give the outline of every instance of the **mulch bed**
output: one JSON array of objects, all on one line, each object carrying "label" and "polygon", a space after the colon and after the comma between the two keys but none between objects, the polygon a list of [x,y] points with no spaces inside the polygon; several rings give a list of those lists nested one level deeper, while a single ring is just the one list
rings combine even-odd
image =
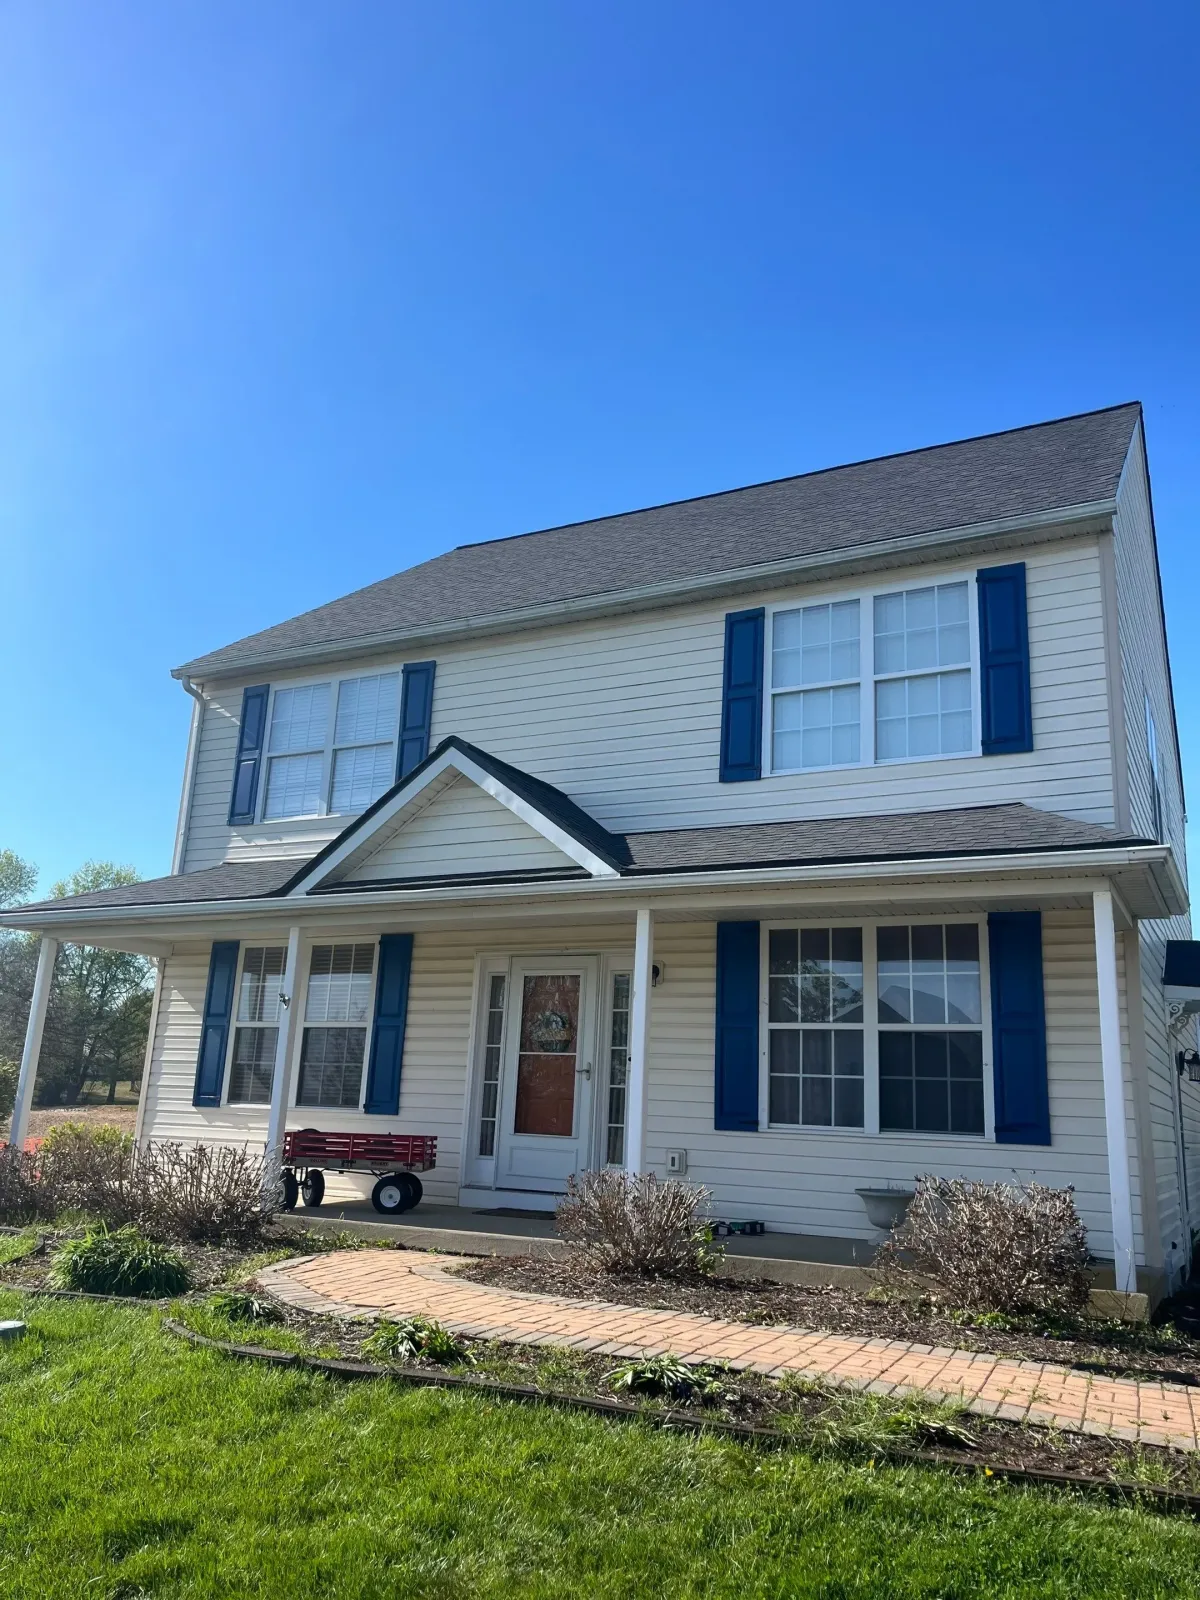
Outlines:
[{"label": "mulch bed", "polygon": [[951,1309],[925,1300],[875,1299],[849,1289],[781,1284],[772,1281],[698,1277],[685,1279],[602,1276],[569,1262],[520,1257],[489,1257],[471,1261],[456,1272],[472,1282],[510,1289],[674,1311],[763,1325],[784,1324],[854,1336],[883,1338],[1056,1363],[1106,1375],[1149,1378],[1200,1386],[1200,1340],[1181,1333],[1170,1324],[1088,1323],[1059,1327],[1026,1320],[1019,1329],[974,1327],[955,1319]]}]

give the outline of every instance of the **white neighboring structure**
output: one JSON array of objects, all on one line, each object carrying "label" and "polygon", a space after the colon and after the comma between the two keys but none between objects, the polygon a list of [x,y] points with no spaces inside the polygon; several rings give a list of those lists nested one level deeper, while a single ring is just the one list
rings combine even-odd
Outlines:
[{"label": "white neighboring structure", "polygon": [[[1184,807],[1140,408],[1136,404],[622,516],[464,548],[177,669],[196,699],[177,851],[166,880],[40,905],[5,917],[50,938],[101,941],[160,957],[142,1136],[272,1142],[285,1126],[436,1134],[429,1197],[473,1207],[551,1205],[568,1174],[603,1162],[666,1172],[670,1160],[710,1187],[723,1214],[864,1245],[875,1237],[856,1190],[909,1183],[919,1171],[1072,1184],[1097,1253],[1113,1261],[1114,1282],[1156,1294],[1178,1281],[1189,1261],[1199,1191],[1200,1091],[1176,1066],[1200,983],[1193,965],[1183,852]],[[1164,962],[1198,982],[1163,997]]]}]

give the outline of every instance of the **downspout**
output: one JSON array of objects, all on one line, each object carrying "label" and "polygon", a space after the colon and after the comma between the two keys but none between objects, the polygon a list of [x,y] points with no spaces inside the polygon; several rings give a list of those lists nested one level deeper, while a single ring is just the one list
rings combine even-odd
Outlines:
[{"label": "downspout", "polygon": [[181,678],[182,687],[194,700],[177,826],[176,838],[171,870],[173,875],[182,871],[192,810],[198,747],[204,710],[207,703],[201,687],[185,676]]}]

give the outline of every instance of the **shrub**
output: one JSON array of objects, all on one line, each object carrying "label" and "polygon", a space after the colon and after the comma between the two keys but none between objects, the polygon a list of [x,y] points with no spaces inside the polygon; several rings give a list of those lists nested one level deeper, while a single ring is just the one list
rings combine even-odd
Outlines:
[{"label": "shrub", "polygon": [[1010,1313],[1076,1314],[1086,1305],[1090,1283],[1086,1231],[1076,1209],[1072,1189],[1056,1189],[1031,1182],[1028,1187],[925,1176],[917,1179],[915,1196],[906,1215],[882,1247],[876,1262],[886,1281],[931,1280],[952,1305],[970,1310]]},{"label": "shrub", "polygon": [[247,1292],[219,1291],[210,1296],[207,1303],[209,1309],[230,1321],[263,1324],[278,1324],[284,1320],[282,1309],[275,1303]]},{"label": "shrub", "polygon": [[10,1118],[14,1107],[19,1073],[19,1063],[6,1059],[0,1058],[0,1122]]},{"label": "shrub", "polygon": [[702,1215],[710,1196],[708,1190],[672,1181],[661,1181],[653,1174],[632,1175],[616,1169],[602,1169],[569,1178],[567,1191],[556,1210],[558,1232],[585,1266],[600,1273],[681,1276],[711,1271],[716,1257],[709,1230]]},{"label": "shrub", "polygon": [[90,1230],[81,1238],[67,1241],[56,1251],[51,1264],[51,1283],[56,1287],[85,1292],[149,1298],[164,1298],[185,1292],[191,1283],[187,1265],[175,1252],[145,1237],[135,1227],[127,1226],[111,1232],[105,1227]]},{"label": "shrub", "polygon": [[421,1358],[444,1364],[470,1359],[466,1347],[439,1322],[420,1316],[412,1316],[395,1321],[384,1319],[364,1342],[362,1351],[367,1355],[395,1361],[409,1361]]},{"label": "shrub", "polygon": [[81,1211],[117,1228],[132,1222],[153,1238],[246,1245],[254,1242],[279,1204],[278,1164],[241,1147],[158,1142],[135,1146],[130,1136],[115,1128],[64,1124],[54,1127],[35,1155],[0,1151],[0,1219],[22,1221],[34,1217],[53,1218],[65,1210]]}]

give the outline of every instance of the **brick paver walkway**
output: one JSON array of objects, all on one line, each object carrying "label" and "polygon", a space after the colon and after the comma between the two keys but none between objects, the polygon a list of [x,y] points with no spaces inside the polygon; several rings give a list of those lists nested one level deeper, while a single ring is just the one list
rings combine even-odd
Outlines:
[{"label": "brick paver walkway", "polygon": [[414,1252],[363,1250],[297,1258],[266,1269],[257,1276],[262,1287],[297,1307],[328,1314],[427,1314],[460,1334],[524,1344],[554,1344],[623,1358],[668,1351],[689,1362],[724,1361],[774,1376],[787,1372],[892,1396],[919,1391],[934,1399],[960,1401],[977,1413],[1193,1450],[1200,1449],[1200,1390],[1174,1384],[1099,1377],[1055,1365],[882,1339],[871,1339],[782,1326],[760,1327],[693,1314],[497,1289],[464,1281],[445,1270],[460,1259]]}]

